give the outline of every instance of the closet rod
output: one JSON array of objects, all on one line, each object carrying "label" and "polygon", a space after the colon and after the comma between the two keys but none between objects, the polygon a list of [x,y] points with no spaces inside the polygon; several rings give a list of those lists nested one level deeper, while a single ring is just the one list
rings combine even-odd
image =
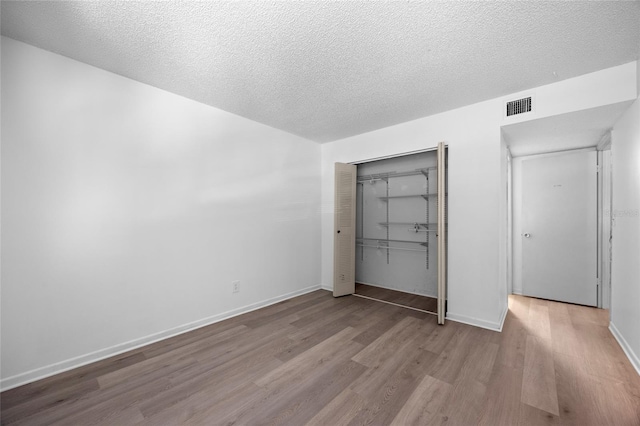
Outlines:
[{"label": "closet rod", "polygon": [[401,240],[390,239],[378,238],[358,238],[356,239],[361,241],[363,240],[376,241],[379,243],[381,242],[386,243],[390,242],[405,243],[413,243],[422,245],[426,245],[427,243],[423,241],[419,241]]},{"label": "closet rod", "polygon": [[380,249],[389,249],[400,250],[409,251],[426,252],[426,250],[417,249],[403,248],[390,246],[376,245],[371,245],[363,244],[359,243],[358,246],[364,247],[368,247]]}]

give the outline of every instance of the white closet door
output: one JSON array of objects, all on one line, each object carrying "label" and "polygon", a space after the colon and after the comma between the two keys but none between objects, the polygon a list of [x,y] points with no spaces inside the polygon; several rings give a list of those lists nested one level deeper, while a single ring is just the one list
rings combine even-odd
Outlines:
[{"label": "white closet door", "polygon": [[445,320],[446,300],[446,227],[446,171],[445,146],[443,142],[438,143],[437,156],[437,233],[438,239],[437,243],[438,257],[438,293],[437,304],[438,324],[444,324]]},{"label": "white closet door", "polygon": [[335,203],[334,226],[334,272],[333,293],[334,297],[355,293],[355,246],[356,182],[357,166],[341,163],[335,163]]}]

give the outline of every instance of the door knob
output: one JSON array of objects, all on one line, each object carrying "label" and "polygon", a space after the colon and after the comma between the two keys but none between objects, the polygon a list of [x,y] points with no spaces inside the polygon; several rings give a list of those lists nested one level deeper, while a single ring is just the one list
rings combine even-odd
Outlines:
[{"label": "door knob", "polygon": [[523,233],[525,234],[521,234],[526,238],[530,238],[531,236],[531,234],[529,233]]}]

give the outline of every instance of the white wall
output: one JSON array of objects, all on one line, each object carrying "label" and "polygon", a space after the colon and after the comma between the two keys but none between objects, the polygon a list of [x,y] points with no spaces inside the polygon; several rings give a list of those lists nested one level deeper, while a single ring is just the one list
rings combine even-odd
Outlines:
[{"label": "white wall", "polygon": [[494,329],[500,329],[507,304],[506,233],[506,148],[501,141],[500,129],[503,125],[626,101],[636,98],[636,65],[634,62],[533,89],[537,97],[536,114],[503,121],[502,114],[503,100],[516,98],[517,93],[439,114],[322,145],[322,284],[328,288],[332,288],[333,232],[333,162],[354,162],[436,147],[438,141],[445,141],[449,147],[449,208],[448,317],[452,319]]},{"label": "white wall", "polygon": [[[320,282],[320,145],[252,121],[3,37],[2,50],[2,388],[81,364],[237,312],[317,288]],[[240,293],[232,294],[232,280],[241,280]]]},{"label": "white wall", "polygon": [[611,151],[613,176],[612,180],[613,228],[612,251],[611,299],[611,320],[610,327],[640,375],[640,224],[640,100],[638,98],[613,127]]},{"label": "white wall", "polygon": [[[639,97],[640,97],[640,60],[639,60],[635,62],[636,66],[636,92]],[[639,49],[640,51],[640,47],[639,45]],[[639,54],[640,56],[640,52],[639,50]]]}]

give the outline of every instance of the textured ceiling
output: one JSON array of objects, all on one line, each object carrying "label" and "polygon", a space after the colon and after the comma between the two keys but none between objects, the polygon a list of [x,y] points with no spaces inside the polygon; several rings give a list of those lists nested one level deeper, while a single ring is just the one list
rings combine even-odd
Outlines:
[{"label": "textured ceiling", "polygon": [[1,34],[319,142],[332,141],[480,101],[636,60],[640,51],[640,2],[335,2],[331,1],[237,2],[115,2],[105,0],[94,2],[2,2]]}]

